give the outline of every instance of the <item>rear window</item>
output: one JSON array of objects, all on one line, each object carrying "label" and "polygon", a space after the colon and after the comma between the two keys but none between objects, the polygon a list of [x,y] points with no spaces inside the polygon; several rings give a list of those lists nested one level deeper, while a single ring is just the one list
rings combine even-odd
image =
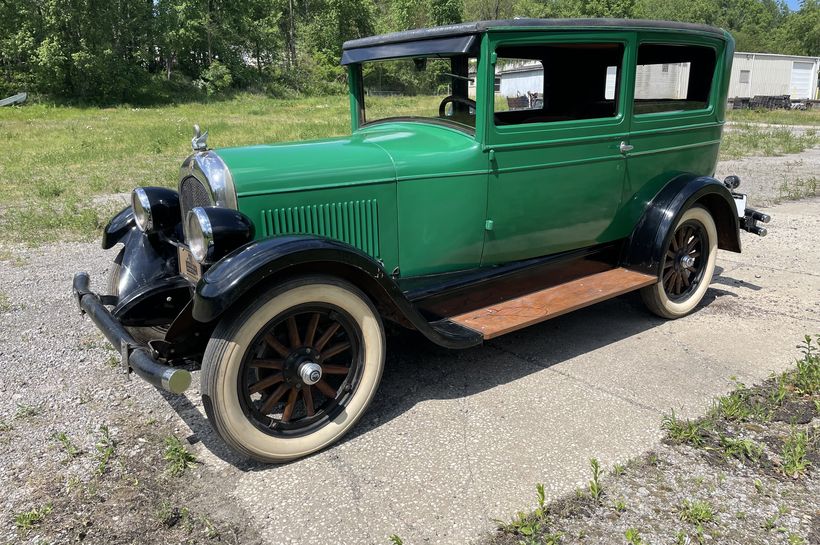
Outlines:
[{"label": "rear window", "polygon": [[657,44],[643,44],[639,46],[635,83],[634,110],[636,115],[663,112],[677,112],[706,109],[709,105],[709,99],[716,63],[716,54],[714,49],[700,46]]}]

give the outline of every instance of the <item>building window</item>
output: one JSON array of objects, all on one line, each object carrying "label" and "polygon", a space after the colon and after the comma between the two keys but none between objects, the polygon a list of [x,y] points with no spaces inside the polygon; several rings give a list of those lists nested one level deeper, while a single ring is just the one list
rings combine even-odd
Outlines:
[{"label": "building window", "polygon": [[716,54],[712,48],[697,46],[686,46],[659,44],[643,44],[639,46],[634,98],[634,114],[643,114],[663,112],[674,112],[705,109],[708,105],[716,63]]},{"label": "building window", "polygon": [[499,93],[501,90],[501,77],[495,77],[494,80],[494,92]]},{"label": "building window", "polygon": [[750,70],[740,70],[739,77],[739,83],[743,83],[745,84],[749,83],[750,79]]},{"label": "building window", "polygon": [[616,117],[620,108],[617,101],[624,51],[624,46],[619,43],[582,43],[584,44],[539,45],[533,44],[510,46],[502,46],[497,49],[496,75],[503,79],[499,95],[494,102],[495,112],[494,119],[497,126],[552,122]]}]

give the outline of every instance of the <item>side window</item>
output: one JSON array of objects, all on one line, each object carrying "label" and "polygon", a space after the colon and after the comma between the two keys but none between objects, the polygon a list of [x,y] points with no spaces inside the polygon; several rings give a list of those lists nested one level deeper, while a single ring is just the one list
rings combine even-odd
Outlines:
[{"label": "side window", "polygon": [[713,49],[700,46],[649,44],[641,44],[638,49],[634,101],[634,111],[637,115],[650,113],[698,110],[707,108],[716,64],[716,55]]},{"label": "side window", "polygon": [[618,97],[624,48],[622,44],[600,43],[581,44],[530,45],[524,46],[503,46],[496,49],[497,59],[495,71],[496,85],[494,108],[496,126],[616,117],[619,111]]}]

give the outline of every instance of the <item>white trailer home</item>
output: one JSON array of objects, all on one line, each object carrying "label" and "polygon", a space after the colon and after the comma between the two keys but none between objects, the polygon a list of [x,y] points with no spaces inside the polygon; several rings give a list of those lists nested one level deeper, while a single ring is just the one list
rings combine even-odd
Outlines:
[{"label": "white trailer home", "polygon": [[752,97],[760,95],[774,96],[779,95],[789,95],[791,100],[818,99],[818,74],[820,70],[820,57],[793,56],[765,53],[736,52],[734,56],[728,97]]}]

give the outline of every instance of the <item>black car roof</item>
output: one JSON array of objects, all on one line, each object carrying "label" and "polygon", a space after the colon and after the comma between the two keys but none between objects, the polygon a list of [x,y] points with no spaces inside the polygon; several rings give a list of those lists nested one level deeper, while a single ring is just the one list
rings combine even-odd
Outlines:
[{"label": "black car roof", "polygon": [[436,54],[449,54],[464,53],[474,45],[476,35],[498,28],[526,30],[530,29],[551,28],[564,30],[569,29],[643,29],[685,31],[711,35],[725,40],[729,37],[726,32],[716,27],[700,24],[680,22],[631,19],[588,18],[584,19],[535,19],[524,18],[520,19],[482,21],[464,23],[391,33],[346,41],[343,45],[342,65],[361,61],[429,53]]}]

